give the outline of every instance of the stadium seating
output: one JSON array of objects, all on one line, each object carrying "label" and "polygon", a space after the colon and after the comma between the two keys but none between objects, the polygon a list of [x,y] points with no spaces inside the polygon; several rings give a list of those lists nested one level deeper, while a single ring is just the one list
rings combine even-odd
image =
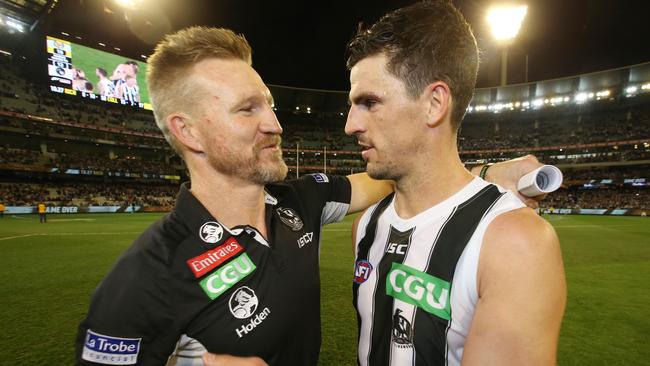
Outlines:
[{"label": "stadium seating", "polygon": [[[0,131],[6,137],[0,146],[0,189],[3,201],[30,206],[41,200],[59,204],[92,205],[117,204],[136,201],[146,206],[170,207],[179,182],[187,179],[183,163],[168,146],[157,127],[151,112],[127,106],[109,104],[50,92],[46,86],[30,82],[9,59],[0,60]],[[560,166],[565,172],[564,189],[548,198],[543,207],[588,208],[648,208],[648,182],[650,175],[650,97],[642,95],[634,98],[611,98],[585,105],[568,104],[549,109],[504,111],[500,113],[467,113],[459,134],[459,149],[462,159],[473,163],[504,160],[533,152],[543,162]],[[344,136],[345,106],[338,102],[324,111],[278,104],[276,113],[283,126],[283,148],[285,160],[290,169],[289,178],[320,170],[339,175],[363,171],[365,166],[354,137]],[[281,99],[287,88],[271,86],[272,91]],[[292,95],[304,92],[291,89]]]}]

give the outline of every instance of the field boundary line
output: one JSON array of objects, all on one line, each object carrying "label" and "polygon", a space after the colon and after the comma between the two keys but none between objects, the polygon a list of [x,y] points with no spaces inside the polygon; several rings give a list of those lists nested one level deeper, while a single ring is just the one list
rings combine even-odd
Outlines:
[{"label": "field boundary line", "polygon": [[13,236],[7,237],[1,237],[0,240],[1,241],[13,239],[20,238],[36,236],[45,235],[47,234],[26,234],[24,235]]},{"label": "field boundary line", "polygon": [[48,221],[55,222],[61,222],[80,221],[96,221],[96,219],[92,218],[75,218],[71,219],[52,219]]}]

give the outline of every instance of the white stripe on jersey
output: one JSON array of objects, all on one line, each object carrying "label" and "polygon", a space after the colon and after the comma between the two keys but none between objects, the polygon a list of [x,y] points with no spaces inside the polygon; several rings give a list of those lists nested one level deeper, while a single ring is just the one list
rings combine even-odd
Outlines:
[{"label": "white stripe on jersey", "polygon": [[165,366],[203,366],[202,356],[207,351],[201,343],[194,339],[183,334],[179,340],[174,351],[170,356]]},{"label": "white stripe on jersey", "polygon": [[123,92],[122,99],[128,102],[133,103],[137,103],[138,98],[137,97],[139,93],[139,89],[137,85],[130,87],[125,83],[123,85]]}]

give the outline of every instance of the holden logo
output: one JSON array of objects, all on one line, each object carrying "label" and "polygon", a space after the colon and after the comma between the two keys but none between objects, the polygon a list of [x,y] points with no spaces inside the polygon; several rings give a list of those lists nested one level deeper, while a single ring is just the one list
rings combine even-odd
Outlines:
[{"label": "holden logo", "polygon": [[222,239],[223,233],[223,227],[219,223],[215,222],[207,222],[202,225],[200,229],[199,234],[202,240],[207,243],[216,243]]},{"label": "holden logo", "polygon": [[232,295],[229,301],[229,305],[232,315],[239,319],[245,319],[249,317],[254,314],[257,308],[258,304],[258,299],[254,291],[247,286],[243,286],[236,290]]},{"label": "holden logo", "polygon": [[298,215],[296,211],[290,208],[279,208],[275,211],[278,213],[280,219],[284,224],[288,226],[294,231],[298,231],[303,228],[303,223],[301,219]]}]

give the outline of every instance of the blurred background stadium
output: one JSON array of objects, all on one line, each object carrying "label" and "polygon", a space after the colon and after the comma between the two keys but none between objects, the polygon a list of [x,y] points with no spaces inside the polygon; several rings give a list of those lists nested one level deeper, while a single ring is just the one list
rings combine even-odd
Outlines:
[{"label": "blurred background stadium", "polygon": [[[355,139],[342,133],[348,111],[343,48],[357,21],[371,21],[384,12],[410,1],[315,5],[262,2],[161,1],[155,5],[148,1],[74,0],[2,0],[0,6],[0,203],[6,207],[0,225],[0,326],[0,358],[11,364],[71,364],[74,332],[87,307],[89,294],[119,255],[142,230],[172,207],[179,184],[188,179],[182,161],[172,152],[157,128],[146,97],[144,78],[146,58],[163,34],[195,23],[229,27],[247,35],[254,49],[254,63],[274,95],[276,112],[283,127],[283,150],[291,178],[314,172],[348,174],[365,170]],[[462,125],[459,141],[461,158],[472,165],[531,154],[564,170],[563,187],[543,201],[541,210],[560,233],[569,284],[569,302],[560,345],[560,365],[648,365],[650,250],[650,183],[650,49],[642,19],[648,13],[626,1],[530,1],[521,36],[507,49],[489,40],[483,25],[483,11],[491,2],[455,1],[475,28],[483,56],[478,88]],[[323,260],[323,365],[354,364],[355,327],[350,302],[351,257],[348,221],[325,229]],[[105,69],[110,78],[129,60],[143,99],[133,104],[99,92],[98,66]],[[43,201],[51,214],[48,225],[39,226],[34,214],[38,203]],[[503,54],[509,62],[506,83],[500,82]]]}]

